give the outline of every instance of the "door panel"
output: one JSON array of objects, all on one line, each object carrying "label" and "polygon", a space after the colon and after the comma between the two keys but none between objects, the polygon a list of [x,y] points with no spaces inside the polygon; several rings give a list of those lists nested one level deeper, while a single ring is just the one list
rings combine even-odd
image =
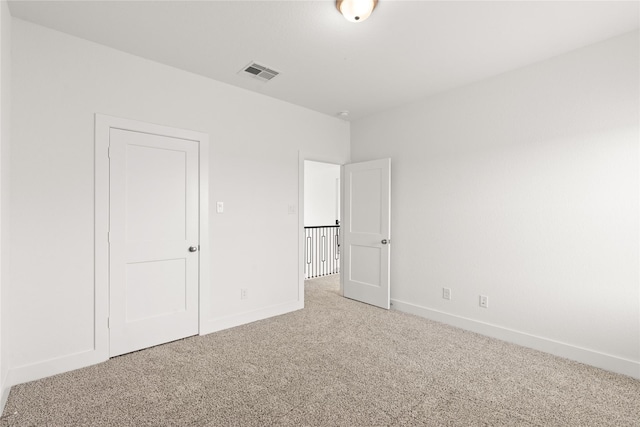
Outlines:
[{"label": "door panel", "polygon": [[127,145],[126,150],[127,178],[127,197],[126,222],[132,226],[127,227],[127,240],[132,241],[151,241],[175,239],[185,239],[186,235],[185,224],[186,201],[185,197],[186,159],[186,152],[169,150],[145,146]]},{"label": "door panel", "polygon": [[344,201],[343,236],[345,249],[342,253],[344,257],[343,280],[344,296],[356,300],[388,309],[390,304],[390,158],[367,162],[344,165],[345,194]]},{"label": "door panel", "polygon": [[[127,265],[126,278],[126,318],[127,323],[185,311],[187,307],[184,283],[186,274],[186,264],[184,259],[144,262],[135,262]],[[148,297],[154,295],[153,299]]]},{"label": "door panel", "polygon": [[382,178],[380,169],[370,169],[372,170],[352,171],[350,176],[351,180],[351,201],[350,230],[355,233],[370,233],[381,234],[381,194]]},{"label": "door panel", "polygon": [[354,245],[350,245],[351,266],[349,279],[354,282],[370,286],[380,287],[381,283],[380,271],[381,261],[381,248]]},{"label": "door panel", "polygon": [[198,333],[198,252],[189,252],[189,246],[198,247],[198,143],[189,140],[116,129],[110,129],[110,357],[193,335]]}]

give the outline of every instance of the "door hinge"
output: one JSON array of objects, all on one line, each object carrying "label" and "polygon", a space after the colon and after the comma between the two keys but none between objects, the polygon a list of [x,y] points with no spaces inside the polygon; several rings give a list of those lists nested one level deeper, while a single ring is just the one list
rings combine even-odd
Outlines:
[{"label": "door hinge", "polygon": [[111,233],[109,230],[108,235],[108,243],[111,243]]},{"label": "door hinge", "polygon": [[107,320],[107,328],[110,329],[110,317],[108,317]]},{"label": "door hinge", "polygon": [[111,148],[109,144],[108,149],[108,158],[111,158]]}]

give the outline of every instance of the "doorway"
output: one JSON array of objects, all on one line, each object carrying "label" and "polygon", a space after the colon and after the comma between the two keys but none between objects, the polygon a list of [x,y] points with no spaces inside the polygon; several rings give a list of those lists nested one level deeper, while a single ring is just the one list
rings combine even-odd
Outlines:
[{"label": "doorway", "polygon": [[[337,229],[338,235],[335,240],[340,268],[340,292],[343,296],[386,309],[390,309],[391,183],[391,158],[340,165],[339,203],[338,212],[342,221]],[[309,248],[311,240],[306,234],[307,224],[307,213],[299,217],[301,225],[300,244],[300,289],[303,293],[307,266],[315,260],[309,258]],[[307,196],[308,186],[305,181],[307,168],[321,162],[311,162],[300,157],[300,180],[306,184],[300,186],[299,200],[304,206],[303,213],[307,207]],[[322,254],[318,262],[325,262],[333,243],[324,234],[316,246]]]},{"label": "doorway", "polygon": [[340,273],[340,248],[339,244],[340,230],[340,165],[306,160],[304,160],[304,279],[308,279]]}]

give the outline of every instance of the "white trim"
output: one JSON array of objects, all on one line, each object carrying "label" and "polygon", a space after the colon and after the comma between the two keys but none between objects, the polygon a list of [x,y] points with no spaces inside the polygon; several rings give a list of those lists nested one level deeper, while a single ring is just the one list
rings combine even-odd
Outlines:
[{"label": "white trim", "polygon": [[[342,257],[344,246],[344,233],[342,230],[339,234],[340,259],[339,286],[339,295],[344,296],[345,268],[344,269],[343,255]],[[345,190],[345,164],[340,166],[340,181],[341,185],[340,192],[340,210],[341,226],[344,222]]]},{"label": "white trim", "polygon": [[5,388],[3,388],[0,397],[0,413],[3,413],[11,390],[10,386]]},{"label": "white trim", "polygon": [[0,386],[0,414],[4,413],[7,401],[11,391],[11,371],[8,371],[5,377],[4,382]]},{"label": "white trim", "polygon": [[626,359],[615,356],[533,335],[491,324],[447,313],[398,300],[392,298],[392,309],[415,315],[498,339],[555,355],[617,373],[640,379],[640,362]]},{"label": "white trim", "polygon": [[304,308],[304,285],[305,243],[304,216],[304,165],[305,159],[302,152],[298,150],[298,256],[298,301],[302,303],[302,308]]},{"label": "white trim", "polygon": [[99,114],[95,114],[94,184],[94,285],[95,292],[94,297],[94,347],[96,354],[96,363],[108,360],[109,356],[109,332],[107,323],[109,312],[109,245],[108,241],[109,221],[109,164],[108,155],[109,139],[110,117]]},{"label": "white trim", "polygon": [[[201,335],[208,313],[205,313],[203,300],[208,300],[210,286],[209,279],[209,267],[208,222],[209,218],[208,205],[209,157],[209,135],[204,133],[147,123],[100,114],[95,114],[95,269],[95,335],[93,355],[94,364],[109,359],[109,331],[107,325],[109,309],[109,284],[108,280],[109,268],[108,234],[109,228],[109,161],[108,157],[109,137],[109,129],[114,128],[196,141],[199,145],[199,265],[199,330]],[[80,366],[72,366],[68,371]]]},{"label": "white trim", "polygon": [[9,371],[8,380],[6,386],[11,386],[28,382],[93,365],[105,361],[98,359],[98,351],[94,349],[87,350],[42,361],[31,364],[14,367]]},{"label": "white trim", "polygon": [[301,301],[295,301],[271,306],[251,311],[219,318],[215,319],[210,319],[205,323],[201,323],[201,335],[207,334],[246,324],[299,310],[304,308],[304,299]]},{"label": "white trim", "polygon": [[200,185],[199,194],[200,209],[199,224],[199,268],[199,334],[204,336],[203,328],[211,314],[208,310],[211,292],[210,273],[209,265],[211,257],[209,243],[209,138],[207,134],[201,134],[199,157],[199,181]]}]

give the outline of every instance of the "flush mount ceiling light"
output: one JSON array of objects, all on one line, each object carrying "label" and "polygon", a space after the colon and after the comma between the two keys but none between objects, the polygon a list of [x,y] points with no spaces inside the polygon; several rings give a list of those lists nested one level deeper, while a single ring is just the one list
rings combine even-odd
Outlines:
[{"label": "flush mount ceiling light", "polygon": [[377,4],[378,0],[337,0],[336,3],[337,8],[348,21],[353,22],[361,22],[367,19],[371,14]]}]

